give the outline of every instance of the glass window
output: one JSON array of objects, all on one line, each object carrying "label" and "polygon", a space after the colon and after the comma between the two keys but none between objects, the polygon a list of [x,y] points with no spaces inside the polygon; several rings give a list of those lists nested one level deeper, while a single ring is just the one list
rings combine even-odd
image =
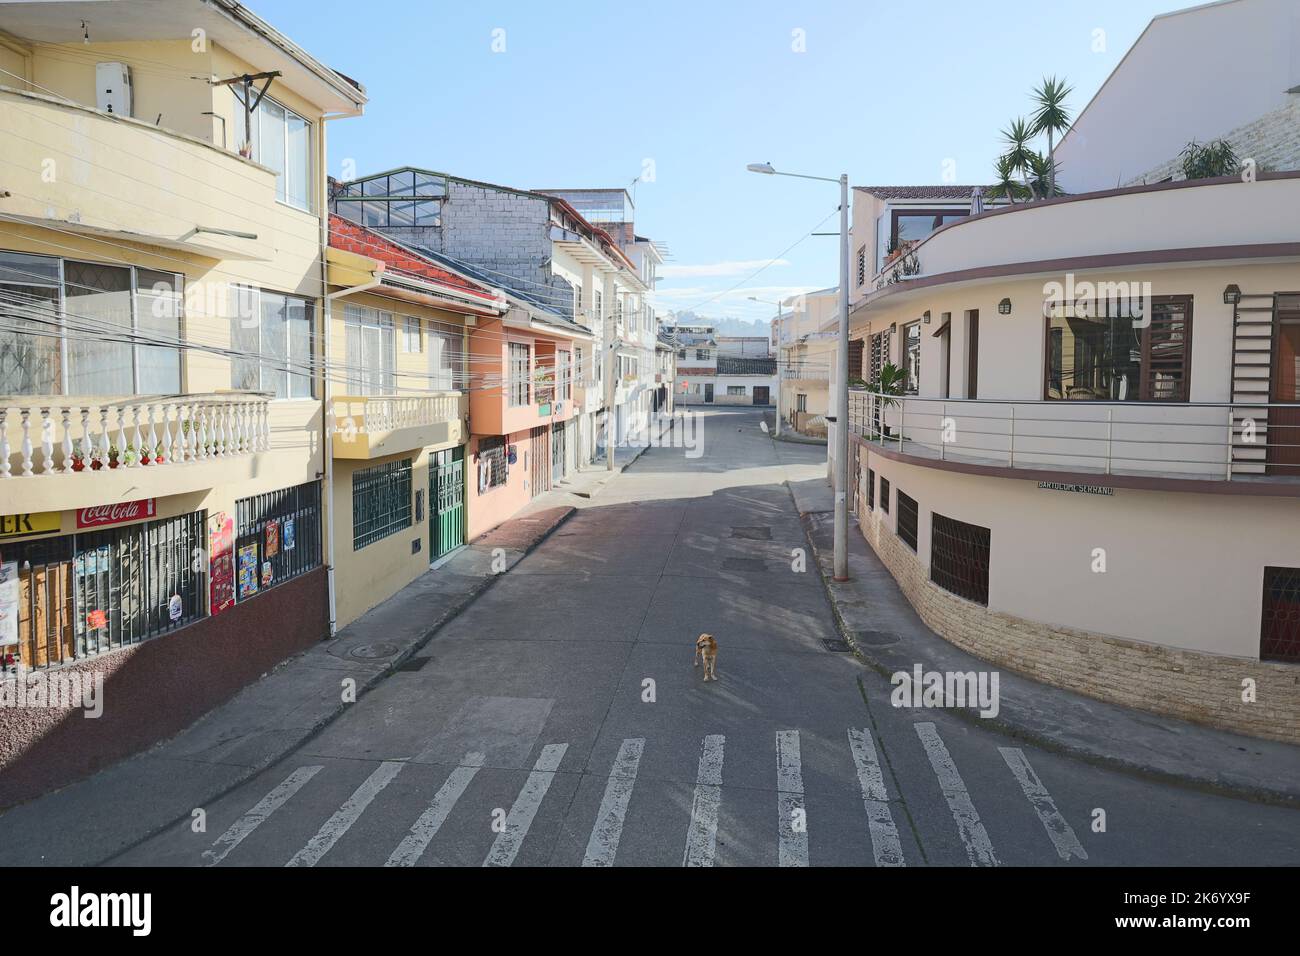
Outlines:
[{"label": "glass window", "polygon": [[388,226],[388,218],[389,204],[385,202],[364,202],[362,206],[362,224],[371,228],[381,228]]},{"label": "glass window", "polygon": [[414,354],[422,352],[421,321],[418,317],[403,316],[403,352]]},{"label": "glass window", "polygon": [[359,395],[391,395],[395,393],[395,357],[394,322],[392,314],[365,307],[349,305],[345,307],[345,327],[348,390]]},{"label": "glass window", "polygon": [[389,225],[395,227],[409,227],[415,225],[415,209],[416,203],[396,201],[388,203]]},{"label": "glass window", "polygon": [[366,180],[362,184],[363,194],[366,196],[383,196],[388,194],[388,179],[384,175]]},{"label": "glass window", "polygon": [[891,240],[895,246],[902,241],[918,242],[945,224],[956,221],[969,215],[969,210],[958,210],[927,209],[923,210],[894,210]]},{"label": "glass window", "polygon": [[440,225],[440,214],[441,204],[436,201],[425,200],[413,203],[414,210],[415,226],[435,227]]},{"label": "glass window", "polygon": [[414,191],[414,174],[411,170],[406,172],[395,173],[389,176],[389,193],[393,195],[411,195]]},{"label": "glass window", "polygon": [[[140,269],[136,273],[137,327],[140,338],[146,341],[167,342],[180,342],[183,295],[180,275]],[[146,394],[175,394],[181,391],[180,349],[173,346],[140,344],[137,348],[139,375],[139,392]]]},{"label": "glass window", "polygon": [[69,395],[108,395],[131,394],[134,390],[134,362],[131,342],[132,328],[132,272],[130,268],[67,261],[64,268],[69,370],[68,385]]},{"label": "glass window", "polygon": [[511,408],[529,405],[530,394],[529,390],[530,362],[530,349],[526,343],[509,343],[509,404]]},{"label": "glass window", "polygon": [[243,287],[233,289],[231,328],[232,348],[242,356],[231,360],[232,388],[273,393],[275,398],[311,398],[314,393],[312,342],[312,306],[307,299]]},{"label": "glass window", "polygon": [[1097,315],[1055,315],[1047,320],[1048,346],[1047,350],[1046,399],[1122,401],[1188,401],[1188,389],[1191,324],[1191,297],[1167,297],[1151,301],[1152,314],[1146,323],[1130,309],[1126,300],[1097,302]]},{"label": "glass window", "polygon": [[362,221],[362,203],[355,201],[337,201],[335,204],[335,211],[337,215],[352,222],[359,223]]},{"label": "glass window", "polygon": [[423,196],[433,196],[440,197],[445,195],[445,182],[441,178],[422,173],[415,173],[415,194]]},{"label": "glass window", "polygon": [[59,259],[0,252],[0,394],[55,394],[61,390],[62,367],[59,333]]},{"label": "glass window", "polygon": [[[310,209],[311,175],[312,168],[310,124],[307,120],[268,97],[263,97],[257,109],[257,120],[253,125],[253,159],[277,172],[277,199],[303,209]],[[238,103],[237,114],[242,115],[243,105]]]},{"label": "glass window", "polygon": [[310,141],[310,127],[306,120],[291,112],[286,111],[286,162],[284,179],[285,183],[286,200],[289,204],[301,209],[310,209],[311,168]]},{"label": "glass window", "polygon": [[903,327],[903,370],[905,375],[904,390],[905,394],[917,394],[919,389],[921,353],[921,325],[918,321]]},{"label": "glass window", "polygon": [[465,387],[463,335],[458,331],[431,328],[429,334],[429,360],[430,388],[434,390],[452,390]]}]

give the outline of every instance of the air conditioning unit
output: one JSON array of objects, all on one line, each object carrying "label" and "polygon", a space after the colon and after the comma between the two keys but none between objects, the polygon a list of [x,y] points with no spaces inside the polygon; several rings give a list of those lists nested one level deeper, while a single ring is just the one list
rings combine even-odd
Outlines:
[{"label": "air conditioning unit", "polygon": [[128,117],[133,116],[133,87],[130,67],[126,63],[116,62],[96,63],[96,106],[102,111]]}]

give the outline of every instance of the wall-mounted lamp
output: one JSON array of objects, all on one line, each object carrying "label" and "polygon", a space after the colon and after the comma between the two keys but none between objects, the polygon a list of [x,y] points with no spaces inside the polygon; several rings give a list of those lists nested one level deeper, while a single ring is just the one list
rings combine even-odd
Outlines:
[{"label": "wall-mounted lamp", "polygon": [[894,322],[890,324],[889,329],[891,333],[897,332],[898,326],[898,322]]},{"label": "wall-mounted lamp", "polygon": [[1224,303],[1230,305],[1234,306],[1238,304],[1241,298],[1242,293],[1238,285],[1234,284],[1229,284],[1224,291]]},{"label": "wall-mounted lamp", "polygon": [[998,310],[999,314],[1006,315],[1011,313],[1011,300],[1008,298],[1003,298],[998,305]]},{"label": "wall-mounted lamp", "polygon": [[922,319],[923,324],[930,324],[931,320],[931,314],[930,310],[926,310],[923,314]]}]

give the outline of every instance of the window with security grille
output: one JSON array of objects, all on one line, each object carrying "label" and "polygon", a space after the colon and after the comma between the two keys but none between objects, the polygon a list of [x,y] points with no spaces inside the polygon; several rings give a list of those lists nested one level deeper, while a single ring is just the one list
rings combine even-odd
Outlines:
[{"label": "window with security grille", "polygon": [[865,264],[865,245],[861,245],[857,251],[856,258],[856,284],[860,287],[864,285],[866,279]]},{"label": "window with security grille", "polygon": [[1265,567],[1260,646],[1260,659],[1295,663],[1300,661],[1300,568],[1280,567]]},{"label": "window with security grille", "polygon": [[882,476],[880,480],[880,502],[882,512],[888,514],[890,510],[890,493],[891,489],[889,480]]},{"label": "window with security grille", "polygon": [[909,496],[900,490],[897,494],[898,507],[897,518],[897,534],[913,551],[917,551],[918,513],[917,502]]},{"label": "window with security grille", "polygon": [[874,334],[870,337],[869,352],[869,376],[868,383],[878,383],[882,367],[889,362],[889,355],[890,343],[888,330]]},{"label": "window with security grille", "polygon": [[509,407],[527,406],[530,402],[530,346],[525,343],[509,343]]},{"label": "window with security grille", "polygon": [[480,486],[484,490],[505,485],[508,479],[507,445],[505,436],[488,436],[479,439],[478,451],[481,473]]},{"label": "window with security grille", "polygon": [[412,458],[372,466],[354,472],[352,481],[353,499],[353,548],[358,550],[393,534],[398,533],[412,525]]},{"label": "window with security grille", "polygon": [[321,486],[318,480],[236,500],[236,553],[255,545],[259,577],[264,563],[270,564],[270,580],[268,584],[259,583],[259,591],[292,579],[320,566],[322,553],[320,512]]},{"label": "window with security grille", "polygon": [[873,469],[868,469],[867,486],[867,505],[869,510],[874,510],[875,506],[875,473]]},{"label": "window with security grille", "polygon": [[931,519],[931,580],[940,587],[963,598],[987,606],[988,602],[991,541],[990,529],[953,519],[934,513]]}]

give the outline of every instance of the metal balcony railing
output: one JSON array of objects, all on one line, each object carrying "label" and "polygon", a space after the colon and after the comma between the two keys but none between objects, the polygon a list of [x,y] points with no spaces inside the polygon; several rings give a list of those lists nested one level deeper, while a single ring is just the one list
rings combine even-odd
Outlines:
[{"label": "metal balcony railing", "polygon": [[267,450],[270,444],[269,405],[271,394],[257,392],[141,396],[123,399],[71,401],[52,397],[0,396],[0,480],[98,471],[106,469],[156,467],[241,456]]},{"label": "metal balcony railing", "polygon": [[850,389],[850,432],[866,440],[914,457],[1018,469],[1216,480],[1231,480],[1268,474],[1269,478],[1300,479],[1300,424],[1292,424],[1298,406],[1278,404],[967,400],[892,396]]}]

